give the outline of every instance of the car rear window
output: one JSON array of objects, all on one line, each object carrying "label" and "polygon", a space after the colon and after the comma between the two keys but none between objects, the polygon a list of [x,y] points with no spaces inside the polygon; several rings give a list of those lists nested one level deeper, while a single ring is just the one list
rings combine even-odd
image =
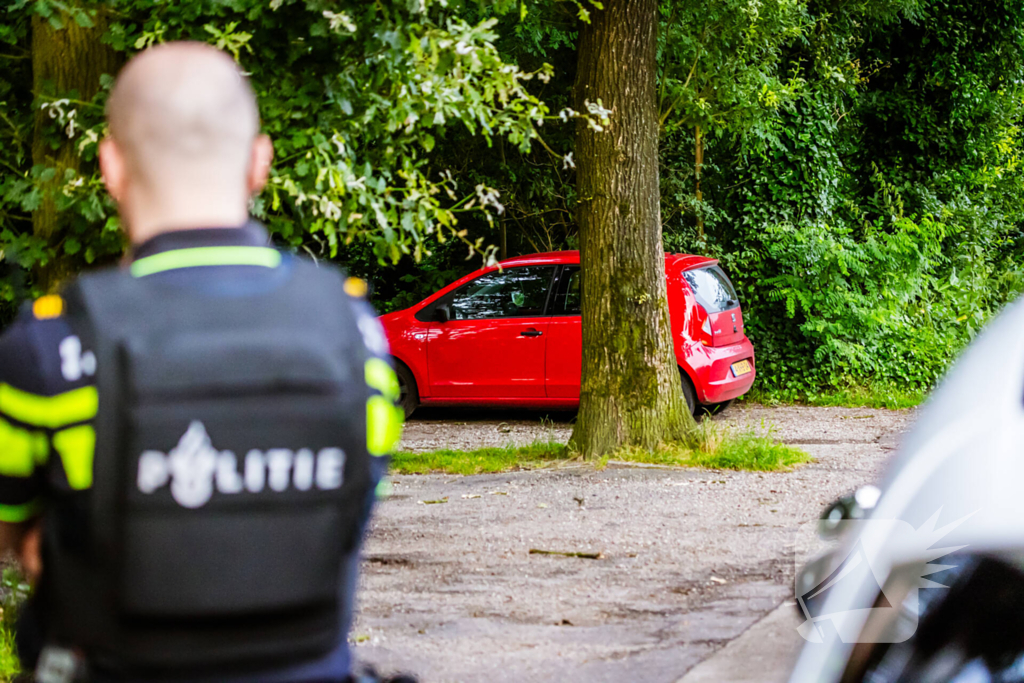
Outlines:
[{"label": "car rear window", "polygon": [[731,282],[719,266],[715,265],[696,269],[684,271],[684,277],[692,290],[698,303],[710,314],[728,310],[737,306],[739,302],[734,288]]}]

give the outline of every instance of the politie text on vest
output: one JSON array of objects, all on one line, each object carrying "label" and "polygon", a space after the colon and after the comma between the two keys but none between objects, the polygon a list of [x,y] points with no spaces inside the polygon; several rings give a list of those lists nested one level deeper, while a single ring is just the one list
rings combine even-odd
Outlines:
[{"label": "politie text on vest", "polygon": [[321,490],[333,490],[342,487],[346,454],[341,448],[321,448],[316,454],[310,449],[304,448],[297,450],[274,448],[263,451],[255,449],[247,451],[241,473],[236,456],[232,451],[215,449],[203,423],[197,420],[192,422],[177,444],[169,453],[153,450],[144,450],[139,459],[137,485],[141,492],[150,494],[170,482],[170,492],[176,502],[186,508],[199,508],[209,501],[215,488],[221,494],[235,494],[245,491],[257,493],[266,489],[281,492],[292,486],[299,491],[307,491],[315,487]]}]

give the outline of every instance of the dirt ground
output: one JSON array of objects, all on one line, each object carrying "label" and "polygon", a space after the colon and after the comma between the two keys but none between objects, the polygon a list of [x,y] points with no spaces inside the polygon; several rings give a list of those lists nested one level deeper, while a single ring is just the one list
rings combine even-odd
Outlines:
[{"label": "dirt ground", "polygon": [[[353,633],[358,658],[390,670],[414,670],[425,683],[571,680],[605,682],[630,680],[672,683],[793,595],[794,551],[800,532],[836,497],[876,478],[913,416],[911,411],[738,405],[716,419],[739,428],[770,430],[781,440],[805,448],[817,461],[785,474],[610,466],[600,471],[583,464],[538,471],[479,476],[411,475],[394,477],[394,494],[378,507],[366,551],[357,620]],[[407,425],[403,446],[410,449],[467,448],[569,438],[571,414],[542,420],[538,413],[421,411]],[[597,558],[533,554],[532,550],[583,553]],[[765,680],[778,679],[780,672],[766,672]]]}]

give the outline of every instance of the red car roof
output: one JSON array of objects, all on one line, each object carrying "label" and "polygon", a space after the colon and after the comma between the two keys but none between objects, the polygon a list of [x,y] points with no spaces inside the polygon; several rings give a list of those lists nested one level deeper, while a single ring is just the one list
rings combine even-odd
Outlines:
[{"label": "red car roof", "polygon": [[717,259],[704,256],[685,254],[666,254],[666,260],[672,262],[681,270],[690,270],[695,268],[719,263]]},{"label": "red car roof", "polygon": [[[510,258],[500,262],[501,267],[554,264],[575,264],[580,263],[579,250],[566,250],[562,251],[546,252]],[[683,270],[687,270],[706,265],[717,263],[716,259],[703,256],[684,254],[666,254],[666,260]]]},{"label": "red car roof", "polygon": [[554,264],[574,264],[580,262],[579,255],[579,251],[575,250],[547,252],[513,257],[500,262],[502,267],[512,266]]}]

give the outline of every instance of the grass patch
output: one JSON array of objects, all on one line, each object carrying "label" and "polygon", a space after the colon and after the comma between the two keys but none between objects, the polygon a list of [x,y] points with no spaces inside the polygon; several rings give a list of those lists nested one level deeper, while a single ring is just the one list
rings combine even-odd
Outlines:
[{"label": "grass patch", "polygon": [[725,429],[709,421],[705,421],[698,426],[693,445],[689,447],[681,444],[666,444],[653,451],[632,448],[622,449],[614,455],[613,459],[621,461],[687,467],[759,471],[785,471],[812,460],[810,455],[798,448],[784,444],[773,437],[770,431],[766,436],[751,431],[735,432]]},{"label": "grass patch", "polygon": [[391,461],[391,471],[401,474],[420,474],[435,472],[466,475],[501,472],[522,469],[533,469],[570,461],[576,457],[565,445],[555,442],[536,442],[527,446],[517,447],[513,446],[484,448],[469,451],[445,449],[419,453],[400,451],[394,454]]},{"label": "grass patch", "polygon": [[15,652],[14,635],[11,629],[4,625],[0,624],[0,681],[11,681],[21,672],[20,663]]},{"label": "grass patch", "polygon": [[761,471],[783,471],[811,461],[811,456],[801,449],[787,445],[770,436],[757,435],[751,431],[727,436],[715,450],[708,452],[697,450],[692,451],[692,465],[706,468]]},{"label": "grass patch", "polygon": [[[753,432],[735,432],[710,420],[704,420],[698,426],[689,445],[668,444],[651,451],[635,448],[627,448],[592,462],[600,470],[611,460],[626,462],[670,466],[741,470],[774,471],[786,470],[811,460],[810,456],[800,449],[780,443],[770,432],[764,436]],[[401,474],[421,474],[433,472],[467,475],[540,468],[581,460],[580,456],[561,443],[546,441],[520,447],[486,448],[467,451],[445,449],[420,453],[398,452],[392,458],[392,471]]]},{"label": "grass patch", "polygon": [[744,396],[742,400],[772,405],[793,403],[825,407],[904,409],[914,407],[922,403],[928,395],[927,391],[921,389],[905,388],[888,385],[876,385],[862,386],[858,385],[842,388],[833,388],[820,392],[787,392],[754,390]]},{"label": "grass patch", "polygon": [[11,681],[20,673],[21,667],[17,656],[14,635],[14,625],[19,608],[29,594],[29,587],[20,573],[14,566],[6,566],[0,574],[0,681]]}]

